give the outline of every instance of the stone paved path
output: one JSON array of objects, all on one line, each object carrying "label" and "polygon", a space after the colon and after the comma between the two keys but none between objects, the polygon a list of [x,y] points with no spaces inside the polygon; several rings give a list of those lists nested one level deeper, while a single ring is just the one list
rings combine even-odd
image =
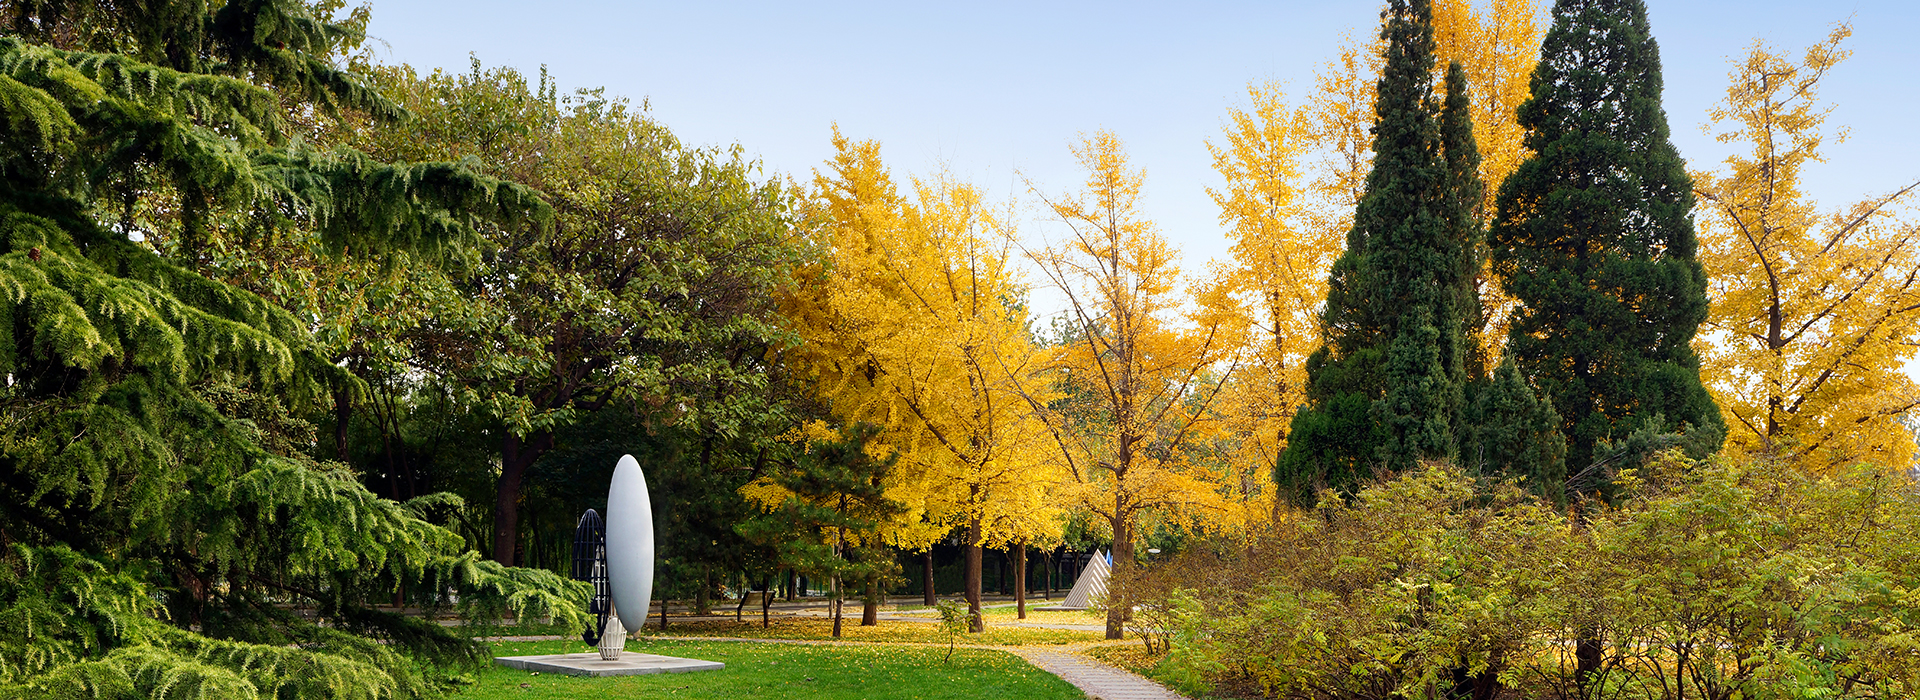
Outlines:
[{"label": "stone paved path", "polygon": [[1150,680],[1083,655],[1059,651],[1020,647],[1002,647],[1007,651],[1021,656],[1036,666],[1071,683],[1096,700],[1187,700],[1183,697]]}]

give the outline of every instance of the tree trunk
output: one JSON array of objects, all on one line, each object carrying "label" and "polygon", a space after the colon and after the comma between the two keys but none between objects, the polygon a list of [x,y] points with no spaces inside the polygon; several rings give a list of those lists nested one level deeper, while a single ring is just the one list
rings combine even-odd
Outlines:
[{"label": "tree trunk", "polygon": [[663,633],[667,630],[668,602],[667,598],[661,597],[659,601],[660,603],[659,628]]},{"label": "tree trunk", "polygon": [[[837,569],[832,574],[829,581],[833,620],[832,637],[839,639],[842,635],[842,623],[843,601],[842,582],[840,573]],[[836,527],[833,548],[836,564],[841,563],[843,552],[842,530]],[[845,496],[841,497],[841,512],[845,511]]]},{"label": "tree trunk", "polygon": [[842,637],[842,605],[839,574],[836,572],[829,577],[829,589],[833,621],[832,630],[832,637],[836,639]]},{"label": "tree trunk", "polygon": [[774,581],[771,574],[766,578],[766,583],[763,587],[763,592],[761,604],[761,608],[763,619],[763,628],[770,627],[770,609],[775,593]]},{"label": "tree trunk", "polygon": [[985,631],[981,610],[982,588],[982,563],[983,553],[980,544],[981,524],[976,517],[969,525],[964,560],[965,594],[969,608],[969,632],[978,633]]},{"label": "tree trunk", "polygon": [[860,626],[877,626],[877,613],[880,597],[879,584],[877,579],[870,579],[867,583],[867,589],[863,603],[863,611]]},{"label": "tree trunk", "polygon": [[711,589],[716,585],[710,567],[702,566],[701,585],[696,592],[695,611],[697,615],[708,615],[711,610]]},{"label": "tree trunk", "polygon": [[[736,623],[742,620],[744,608],[751,591],[750,581],[747,574],[741,571],[739,598],[736,608]],[[763,598],[767,595],[763,591]]]},{"label": "tree trunk", "polygon": [[930,544],[923,557],[924,589],[924,604],[931,607],[937,604],[934,576],[933,553]]},{"label": "tree trunk", "polygon": [[336,423],[335,427],[334,444],[336,460],[344,463],[348,463],[349,441],[349,427],[353,409],[349,394],[344,390],[336,390],[334,394],[334,411]]},{"label": "tree trunk", "polygon": [[1018,619],[1026,619],[1026,558],[1027,550],[1024,542],[1015,546],[1014,550],[1015,566],[1014,576],[1015,584],[1014,594],[1016,603]]},{"label": "tree trunk", "polygon": [[[1124,590],[1126,575],[1132,567],[1133,553],[1128,519],[1123,516],[1110,519],[1114,536],[1110,553],[1112,560],[1108,585],[1109,604],[1106,619],[1106,639],[1115,640],[1123,638],[1124,625],[1130,604],[1130,599]],[[1125,512],[1117,508],[1117,512]]]},{"label": "tree trunk", "polygon": [[1583,690],[1583,696],[1591,697],[1592,693],[1584,692],[1593,687],[1598,680],[1597,675],[1602,666],[1604,651],[1604,647],[1596,630],[1582,630],[1575,641],[1576,668],[1575,673],[1576,684]]},{"label": "tree trunk", "polygon": [[1054,586],[1054,580],[1057,567],[1051,550],[1043,553],[1043,571],[1046,583],[1043,596],[1050,601]]},{"label": "tree trunk", "polygon": [[509,432],[502,442],[502,471],[497,483],[494,519],[495,531],[493,557],[499,563],[511,566],[518,565],[517,553],[519,516],[518,507],[525,471],[542,454],[552,447],[552,435],[547,433],[537,433],[524,439]]}]

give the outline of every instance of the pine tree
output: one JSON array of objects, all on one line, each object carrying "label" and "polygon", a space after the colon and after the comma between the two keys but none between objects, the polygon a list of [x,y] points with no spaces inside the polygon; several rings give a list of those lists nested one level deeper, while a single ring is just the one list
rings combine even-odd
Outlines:
[{"label": "pine tree", "polygon": [[[429,669],[479,659],[484,647],[436,624],[373,610],[399,587],[456,591],[463,606],[496,618],[510,598],[522,614],[579,622],[580,589],[554,576],[478,562],[454,532],[428,523],[424,512],[446,498],[402,504],[372,496],[347,472],[302,453],[312,429],[296,416],[315,408],[330,384],[356,381],[320,356],[303,321],[263,298],[200,274],[206,252],[226,235],[301,228],[331,250],[431,252],[469,240],[477,227],[542,217],[547,209],[532,191],[449,163],[386,164],[347,149],[315,150],[290,137],[288,114],[350,110],[381,119],[400,111],[330,59],[357,39],[362,18],[336,23],[304,3],[263,1],[223,4],[0,3],[0,120],[9,125],[0,152],[0,371],[9,377],[0,395],[0,697],[420,697],[440,694]],[[288,604],[312,610],[318,620],[294,615]]]},{"label": "pine tree", "polygon": [[[1421,460],[1450,460],[1456,453],[1454,431],[1465,379],[1463,320],[1471,312],[1471,271],[1476,227],[1462,198],[1477,193],[1470,117],[1458,106],[1443,120],[1432,84],[1433,41],[1429,3],[1424,0],[1397,0],[1389,5],[1383,30],[1387,63],[1377,93],[1373,167],[1348,235],[1347,250],[1334,265],[1323,318],[1327,344],[1308,361],[1308,405],[1294,419],[1288,447],[1276,468],[1276,482],[1298,501],[1309,501],[1315,488],[1349,489],[1365,478],[1412,468]],[[1464,79],[1449,90],[1464,105]]]},{"label": "pine tree", "polygon": [[1602,469],[1593,469],[1596,443],[1640,430],[1679,428],[1696,454],[1717,449],[1725,432],[1719,413],[1700,381],[1698,360],[1690,345],[1708,310],[1691,213],[1692,184],[1671,141],[1661,102],[1661,69],[1642,0],[1559,0],[1532,84],[1532,96],[1518,115],[1532,154],[1501,187],[1489,240],[1495,272],[1520,306],[1509,332],[1507,356],[1552,399],[1568,441],[1569,486],[1576,493],[1592,492],[1607,482]]},{"label": "pine tree", "polygon": [[[804,574],[828,580],[832,598],[833,637],[841,636],[843,601],[847,582],[862,582],[870,590],[884,578],[897,576],[899,569],[890,549],[882,542],[881,531],[908,511],[907,506],[889,496],[890,474],[900,454],[875,442],[882,428],[868,423],[857,423],[834,432],[817,422],[806,427],[810,440],[803,453],[787,461],[787,465],[746,488],[750,498],[767,506],[765,514],[736,526],[743,537],[778,548],[783,563]],[[876,451],[885,451],[886,457],[874,456]]]}]

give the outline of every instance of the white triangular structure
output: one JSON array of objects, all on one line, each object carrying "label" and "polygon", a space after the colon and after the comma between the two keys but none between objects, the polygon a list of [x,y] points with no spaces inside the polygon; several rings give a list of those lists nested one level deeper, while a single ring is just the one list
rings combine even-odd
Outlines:
[{"label": "white triangular structure", "polygon": [[1059,608],[1073,610],[1086,609],[1104,601],[1106,596],[1110,570],[1107,556],[1102,552],[1096,551],[1086,567],[1082,570],[1072,588]]}]

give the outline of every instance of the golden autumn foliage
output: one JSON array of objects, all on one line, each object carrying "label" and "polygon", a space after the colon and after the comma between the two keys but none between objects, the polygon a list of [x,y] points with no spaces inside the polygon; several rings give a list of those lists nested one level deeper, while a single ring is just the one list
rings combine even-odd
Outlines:
[{"label": "golden autumn foliage", "polygon": [[1239,371],[1226,385],[1220,399],[1219,440],[1215,440],[1242,479],[1239,490],[1248,493],[1271,493],[1271,467],[1285,445],[1285,433],[1295,409],[1304,401],[1305,360],[1320,345],[1319,308],[1326,295],[1326,272],[1344,243],[1341,231],[1313,222],[1300,176],[1305,145],[1314,137],[1307,109],[1288,107],[1278,84],[1250,86],[1248,108],[1230,108],[1223,143],[1206,145],[1226,183],[1223,189],[1208,188],[1232,242],[1232,262],[1219,272],[1238,301],[1247,344]]},{"label": "golden autumn foliage", "polygon": [[1046,429],[1030,409],[1026,398],[1043,395],[1038,352],[1027,336],[1022,286],[1009,265],[1007,219],[989,210],[977,189],[945,177],[913,182],[914,199],[902,196],[882,163],[877,142],[850,140],[835,130],[836,154],[825,173],[817,173],[807,215],[814,244],[825,254],[786,303],[807,344],[800,350],[836,420],[880,425],[879,439],[900,454],[890,495],[914,508],[912,515],[889,535],[892,544],[921,549],[958,524],[973,548],[1057,541],[1062,519],[1051,489],[1063,481],[1056,461],[1048,459]]},{"label": "golden autumn foliage", "polygon": [[1863,461],[1904,472],[1915,451],[1913,436],[1897,419],[1920,403],[1920,388],[1903,370],[1914,354],[1910,341],[1920,330],[1920,237],[1912,220],[1894,216],[1920,183],[1822,215],[1800,190],[1804,165],[1819,160],[1828,110],[1816,98],[1820,81],[1849,53],[1839,47],[1852,31],[1844,23],[1797,61],[1758,43],[1732,70],[1726,100],[1711,113],[1714,122],[1727,128],[1719,139],[1752,147],[1749,152],[1728,158],[1723,172],[1694,174],[1700,212],[1701,259],[1709,275],[1712,304],[1706,332],[1697,343],[1704,365],[1702,375],[1721,407],[1729,429],[1726,451],[1785,459],[1812,473],[1827,473]]},{"label": "golden autumn foliage", "polygon": [[1466,72],[1470,89],[1475,141],[1481,157],[1480,174],[1486,185],[1477,215],[1483,222],[1491,219],[1497,188],[1526,156],[1520,128],[1515,118],[1517,108],[1530,96],[1530,82],[1546,29],[1540,20],[1541,8],[1540,0],[1487,0],[1484,8],[1471,0],[1434,0],[1433,9],[1437,78],[1443,78],[1449,62],[1459,62]]},{"label": "golden autumn foliage", "polygon": [[[1049,362],[1064,396],[1054,400],[1029,399],[1046,421],[1075,484],[1066,494],[1075,506],[1099,515],[1111,529],[1117,581],[1131,564],[1136,526],[1140,517],[1186,518],[1190,526],[1226,520],[1240,512],[1238,500],[1226,488],[1233,482],[1209,463],[1184,459],[1221,388],[1220,379],[1231,379],[1231,359],[1242,344],[1227,285],[1196,284],[1184,291],[1174,249],[1137,208],[1144,176],[1130,167],[1120,141],[1110,131],[1085,137],[1073,150],[1087,174],[1084,191],[1059,197],[1043,197],[1046,209],[1069,232],[1060,243],[1030,253],[1045,278],[1066,298],[1066,333]],[[1125,604],[1109,606],[1108,636],[1118,638]],[[1124,590],[1110,593],[1124,601]]]}]

